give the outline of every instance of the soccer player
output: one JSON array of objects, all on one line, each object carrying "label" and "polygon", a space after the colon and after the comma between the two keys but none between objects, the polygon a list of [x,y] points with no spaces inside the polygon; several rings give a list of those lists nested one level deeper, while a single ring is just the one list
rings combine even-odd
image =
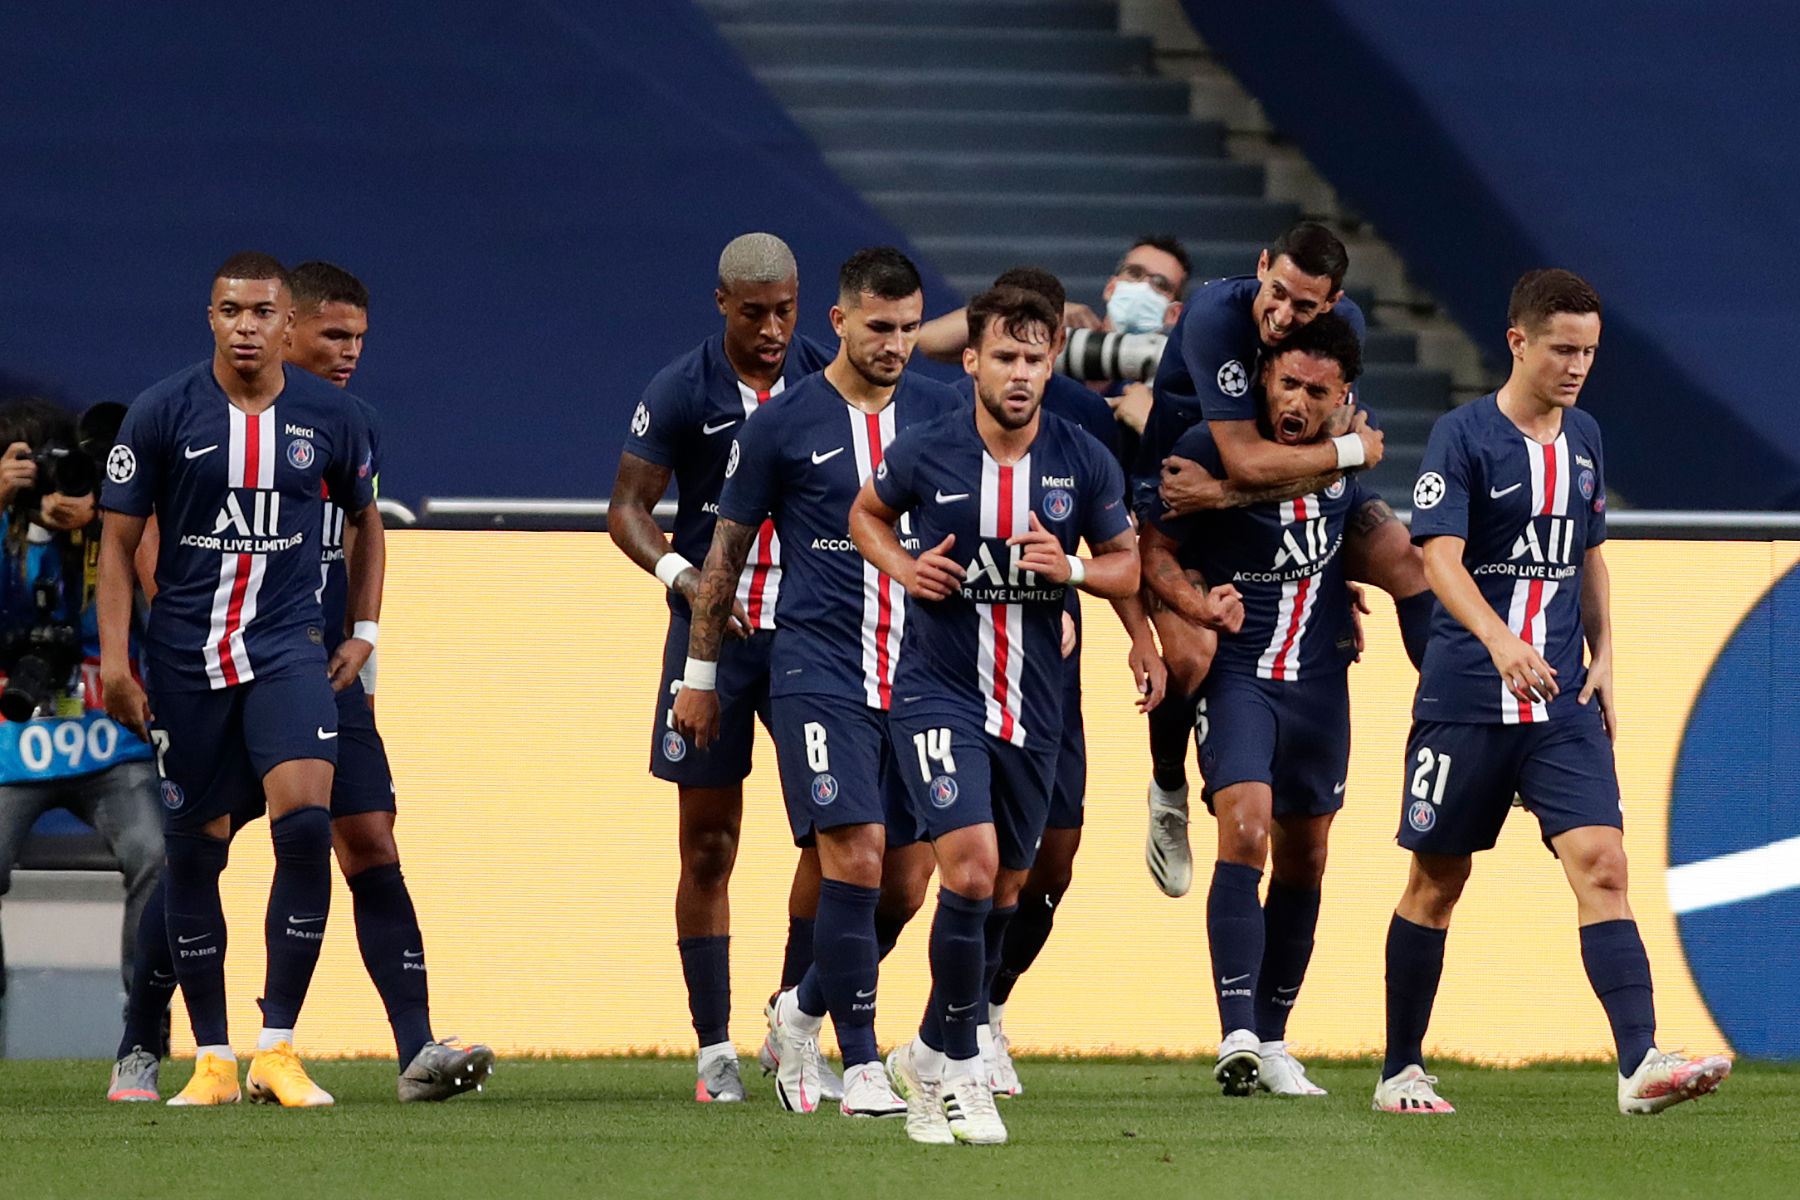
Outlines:
[{"label": "soccer player", "polygon": [[906,1105],[890,1088],[874,1040],[878,963],[920,901],[931,858],[916,846],[887,719],[907,615],[900,585],[861,560],[846,534],[850,506],[897,436],[958,406],[950,389],[905,371],[922,319],[922,284],[914,265],[896,249],[879,247],[860,251],[842,265],[831,321],[841,340],[838,354],[820,373],[803,380],[745,422],[732,447],[712,545],[696,597],[684,679],[673,710],[676,732],[703,748],[716,738],[722,705],[719,657],[735,579],[760,529],[771,519],[787,553],[770,665],[772,725],[795,844],[817,844],[822,876],[813,941],[815,958],[798,987],[778,995],[769,1016],[779,1101],[789,1112],[812,1112],[820,1101],[815,1040],[828,1011],[837,1033],[845,1071],[840,1111],[849,1116],[900,1116]]},{"label": "soccer player", "polygon": [[[1351,475],[1301,496],[1179,517],[1166,516],[1155,496],[1143,516],[1140,549],[1146,581],[1168,612],[1197,626],[1217,628],[1208,582],[1241,592],[1241,625],[1217,632],[1217,652],[1200,693],[1198,726],[1206,803],[1218,820],[1218,852],[1208,895],[1207,920],[1222,1036],[1215,1076],[1226,1094],[1324,1095],[1285,1047],[1285,1031],[1312,953],[1330,826],[1342,804],[1351,744],[1347,668],[1357,652],[1344,564],[1352,526],[1394,520],[1391,510]],[[1332,418],[1346,406],[1361,364],[1360,340],[1346,319],[1327,312],[1289,335],[1261,364],[1259,395],[1269,436],[1287,445],[1315,444],[1329,438]],[[1224,475],[1211,427],[1202,421],[1178,438],[1173,453]],[[1264,863],[1272,865],[1267,903],[1258,899]],[[1184,564],[1204,582],[1191,583]]]},{"label": "soccer player", "polygon": [[[372,718],[376,655],[372,649],[358,679],[337,693],[339,758],[331,795],[332,837],[339,865],[351,892],[358,945],[393,1029],[401,1071],[397,1085],[400,1101],[443,1100],[481,1085],[492,1071],[493,1055],[488,1047],[437,1042],[431,1034],[426,967],[416,912],[401,870],[394,836],[395,792],[384,744]],[[357,369],[368,327],[368,290],[354,275],[328,262],[302,262],[289,273],[296,318],[284,345],[283,358],[344,389]],[[160,889],[143,929],[139,951],[149,968],[133,986],[108,1098],[152,1101],[157,1095],[159,1027],[173,986],[173,950],[165,933],[164,899]],[[327,497],[321,535],[322,631],[326,653],[333,654],[348,634],[345,510]],[[379,432],[374,410],[347,392],[344,399],[357,406],[370,432],[371,480],[379,480]],[[153,986],[162,977],[171,980],[168,989]]]},{"label": "soccer player", "polygon": [[1652,1113],[1715,1090],[1732,1066],[1722,1055],[1690,1060],[1657,1050],[1649,961],[1629,904],[1619,793],[1611,742],[1617,732],[1608,569],[1601,550],[1606,534],[1603,448],[1597,423],[1575,405],[1594,361],[1601,330],[1601,301],[1590,284],[1567,270],[1529,271],[1513,289],[1508,312],[1511,373],[1500,390],[1449,413],[1434,426],[1413,496],[1412,538],[1423,547],[1427,575],[1437,599],[1407,747],[1399,842],[1413,854],[1409,878],[1389,928],[1386,947],[1387,1050],[1373,1105],[1378,1112],[1452,1113],[1424,1070],[1422,1045],[1443,966],[1447,929],[1477,852],[1493,847],[1516,794],[1533,815],[1575,894],[1582,959],[1614,1033],[1619,1063],[1617,1098],[1621,1113]]},{"label": "soccer player", "polygon": [[[921,1142],[999,1143],[1007,1138],[978,1052],[977,1025],[986,1005],[986,964],[995,959],[1046,821],[1064,718],[1062,636],[1065,588],[1075,586],[1110,599],[1125,599],[1139,587],[1137,556],[1118,466],[1090,436],[1040,408],[1060,315],[1039,294],[998,288],[971,302],[965,370],[975,377],[977,402],[900,435],[851,510],[850,533],[866,560],[905,586],[910,599],[890,724],[917,822],[933,843],[941,883],[931,935],[932,996],[918,1038],[889,1055],[889,1074],[907,1102],[907,1135]],[[904,519],[924,550],[915,560],[895,526]],[[1084,537],[1094,557],[1072,554]]]},{"label": "soccer player", "polygon": [[[274,258],[250,251],[228,259],[213,277],[209,315],[215,343],[214,356],[151,387],[132,405],[108,459],[97,595],[104,695],[108,713],[157,747],[165,811],[168,935],[198,1048],[195,1073],[171,1105],[213,1105],[240,1099],[235,1057],[228,1042],[223,964],[227,932],[218,889],[233,818],[266,803],[276,859],[267,920],[264,1025],[245,1082],[252,1099],[292,1106],[329,1105],[333,1098],[309,1079],[293,1048],[293,1033],[318,956],[330,903],[331,794],[339,733],[334,691],[350,686],[373,647],[385,561],[382,525],[374,503],[369,435],[361,411],[327,383],[281,360],[293,315],[288,273]],[[348,587],[348,611],[356,633],[326,657],[318,593],[326,489],[344,509],[359,542]],[[153,514],[162,535],[144,649],[154,704],[130,673],[128,627],[135,578],[134,557]]]},{"label": "soccer player", "polygon": [[[1033,964],[1050,936],[1057,907],[1069,888],[1084,821],[1087,756],[1081,709],[1081,608],[1075,588],[1065,592],[1064,718],[1049,813],[1037,853],[1006,930],[998,959],[988,964],[988,1015],[978,1027],[978,1044],[988,1067],[989,1081],[998,1095],[1020,1095],[1023,1089],[1011,1056],[1002,1018],[1015,983]],[[1090,433],[1110,454],[1117,454],[1118,427],[1108,403],[1096,393],[1068,376],[1052,373],[1043,390],[1043,408]],[[1138,686],[1140,708],[1146,711],[1160,702],[1167,676],[1150,626],[1137,595],[1113,603],[1131,641],[1128,662]],[[1055,312],[1066,312],[1066,292],[1055,275],[1039,268],[1021,267],[1004,272],[994,280],[994,287],[1018,287],[1040,295]],[[974,380],[965,374],[955,385],[967,409],[974,403]],[[1061,349],[1066,330],[1059,328],[1051,350],[1053,361]],[[964,314],[956,342],[967,345],[967,320]]]},{"label": "soccer player", "polygon": [[[608,533],[623,552],[667,589],[670,615],[651,741],[650,771],[678,788],[680,872],[675,903],[679,951],[699,1048],[695,1100],[731,1103],[745,1099],[735,1050],[730,1040],[729,885],[742,821],[742,782],[751,770],[754,722],[768,719],[769,655],[783,580],[782,543],[771,523],[761,524],[749,547],[731,613],[730,640],[719,651],[721,724],[718,738],[703,749],[675,729],[671,711],[690,637],[690,609],[712,533],[732,441],[749,414],[831,360],[831,354],[796,333],[798,269],[788,245],[769,233],[747,233],[730,241],[721,253],[715,298],[725,329],[674,360],[654,377],[633,414],[609,509]],[[790,894],[788,941],[780,987],[794,987],[812,957],[813,914],[818,896],[818,855],[810,847],[801,853]],[[680,491],[671,544],[652,512],[673,479]],[[841,1096],[841,1081],[817,1063],[823,1088]]]},{"label": "soccer player", "polygon": [[[1240,489],[1280,488],[1285,498],[1309,493],[1311,476],[1377,464],[1383,452],[1383,439],[1358,406],[1348,427],[1318,445],[1286,445],[1261,435],[1252,388],[1261,358],[1318,315],[1334,311],[1350,322],[1360,342],[1366,330],[1363,314],[1342,292],[1349,257],[1339,238],[1323,227],[1307,221],[1287,231],[1260,256],[1255,274],[1213,281],[1193,291],[1184,304],[1154,382],[1155,399],[1142,436],[1134,485],[1140,507],[1160,479],[1165,499],[1182,512],[1196,493],[1219,487],[1190,462],[1171,455],[1176,438],[1202,419],[1211,427],[1228,483]],[[1192,882],[1185,759],[1187,739],[1195,718],[1194,697],[1215,649],[1211,635],[1188,622],[1152,612],[1170,674],[1169,698],[1149,715],[1152,760],[1146,862],[1158,886],[1171,897],[1185,894]],[[1401,526],[1393,524],[1369,530],[1352,578],[1369,581],[1394,596],[1404,638],[1416,665],[1431,604]]]}]

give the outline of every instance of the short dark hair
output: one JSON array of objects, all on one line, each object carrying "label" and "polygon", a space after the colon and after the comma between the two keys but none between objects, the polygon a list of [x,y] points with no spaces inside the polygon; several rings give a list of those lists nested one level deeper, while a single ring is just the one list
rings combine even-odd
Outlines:
[{"label": "short dark hair", "polygon": [[1151,233],[1138,236],[1127,249],[1127,255],[1133,250],[1143,246],[1148,246],[1168,254],[1176,260],[1182,269],[1183,279],[1177,290],[1178,299],[1185,293],[1192,274],[1192,264],[1190,256],[1177,238],[1169,234]]},{"label": "short dark hair", "polygon": [[1040,293],[1015,286],[994,287],[975,297],[967,307],[968,343],[972,348],[980,345],[990,321],[997,320],[1002,331],[1026,341],[1033,326],[1043,325],[1047,335],[1053,338],[1061,323],[1061,313]]},{"label": "short dark hair", "polygon": [[319,260],[309,260],[294,267],[289,275],[293,299],[296,308],[316,309],[328,303],[342,303],[366,310],[369,306],[369,292],[365,285],[350,272],[332,263]]},{"label": "short dark hair", "polygon": [[34,453],[53,442],[68,446],[77,441],[77,419],[65,408],[45,398],[27,395],[11,398],[0,403],[0,450],[16,441],[29,445]]},{"label": "short dark hair", "polygon": [[890,246],[876,246],[859,250],[843,263],[839,273],[839,302],[845,307],[852,307],[862,293],[868,293],[880,299],[895,300],[906,298],[922,290],[922,280],[914,263],[899,250]]},{"label": "short dark hair", "polygon": [[1557,313],[1601,315],[1602,307],[1598,294],[1587,281],[1570,271],[1556,268],[1530,270],[1521,277],[1511,294],[1508,310],[1508,325],[1531,332],[1541,328]]},{"label": "short dark hair", "polygon": [[1316,222],[1303,221],[1284,232],[1267,251],[1271,265],[1280,257],[1287,256],[1301,272],[1311,276],[1330,278],[1332,295],[1340,291],[1349,265],[1348,253],[1341,240],[1326,227]]},{"label": "short dark hair", "polygon": [[1295,350],[1316,357],[1334,360],[1339,364],[1345,383],[1353,383],[1360,375],[1362,364],[1362,347],[1354,328],[1346,318],[1333,311],[1327,311],[1300,327],[1269,352],[1271,360]]},{"label": "short dark hair", "polygon": [[1020,266],[1005,271],[994,280],[993,285],[995,289],[1010,287],[1032,292],[1044,298],[1056,313],[1061,314],[1067,303],[1066,290],[1058,277],[1044,268],[1032,266]]},{"label": "short dark hair", "polygon": [[254,251],[243,251],[232,255],[218,268],[213,277],[215,282],[221,279],[260,280],[275,279],[291,290],[292,282],[290,274],[278,259],[265,253]]}]

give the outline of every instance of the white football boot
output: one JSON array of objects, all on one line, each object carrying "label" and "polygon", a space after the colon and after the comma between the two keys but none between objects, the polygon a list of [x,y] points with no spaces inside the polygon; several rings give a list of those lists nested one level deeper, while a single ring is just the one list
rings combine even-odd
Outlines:
[{"label": "white football boot", "polygon": [[1307,1078],[1304,1066],[1288,1052],[1283,1041],[1267,1041],[1261,1043],[1259,1050],[1260,1063],[1257,1080],[1257,1089],[1278,1096],[1323,1096],[1328,1092]]},{"label": "white football boot", "polygon": [[1189,812],[1187,784],[1173,791],[1164,791],[1152,781],[1147,792],[1149,821],[1145,852],[1146,863],[1153,879],[1161,890],[1170,897],[1181,897],[1191,890],[1193,867],[1188,837]]},{"label": "white football boot", "polygon": [[1449,1114],[1456,1110],[1436,1092],[1434,1086],[1438,1081],[1437,1076],[1427,1075],[1421,1064],[1410,1064],[1395,1076],[1380,1081],[1375,1090],[1372,1107],[1376,1111],[1406,1114]]},{"label": "white football boot", "polygon": [[1007,1142],[1007,1130],[1000,1116],[994,1096],[985,1079],[978,1077],[984,1068],[979,1058],[972,1063],[952,1072],[947,1072],[942,1091],[942,1102],[952,1135],[956,1141],[971,1145],[998,1145]]},{"label": "white football boot", "polygon": [[895,1091],[906,1103],[905,1131],[910,1140],[925,1144],[953,1144],[955,1140],[949,1125],[942,1097],[942,1084],[940,1080],[926,1080],[921,1077],[913,1060],[913,1043],[909,1041],[891,1051],[886,1061],[887,1074]]},{"label": "white football boot", "polygon": [[844,1092],[839,1105],[842,1115],[854,1117],[888,1118],[905,1116],[908,1110],[907,1102],[895,1092],[881,1062],[872,1061],[847,1069],[844,1078]]},{"label": "white football boot", "polygon": [[1714,1092],[1731,1071],[1732,1062],[1719,1054],[1691,1060],[1678,1054],[1667,1054],[1652,1047],[1631,1077],[1620,1076],[1618,1086],[1618,1102],[1621,1113],[1636,1115],[1653,1114],[1679,1103]]},{"label": "white football boot", "polygon": [[1220,1044],[1214,1075],[1224,1094],[1230,1096],[1249,1096],[1256,1090],[1261,1069],[1260,1048],[1262,1044],[1253,1031],[1239,1028],[1227,1035]]}]

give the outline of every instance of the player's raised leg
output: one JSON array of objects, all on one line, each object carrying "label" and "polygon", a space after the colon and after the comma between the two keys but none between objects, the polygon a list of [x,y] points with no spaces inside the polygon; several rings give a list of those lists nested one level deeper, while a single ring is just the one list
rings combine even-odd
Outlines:
[{"label": "player's raised leg", "polygon": [[1197,720],[1200,688],[1206,677],[1216,648],[1216,633],[1185,621],[1159,604],[1150,603],[1149,607],[1168,672],[1168,690],[1161,704],[1149,711],[1148,718],[1153,774],[1147,793],[1149,820],[1145,852],[1146,864],[1159,888],[1170,897],[1184,896],[1192,887],[1193,867],[1189,838],[1189,789],[1185,767]]}]

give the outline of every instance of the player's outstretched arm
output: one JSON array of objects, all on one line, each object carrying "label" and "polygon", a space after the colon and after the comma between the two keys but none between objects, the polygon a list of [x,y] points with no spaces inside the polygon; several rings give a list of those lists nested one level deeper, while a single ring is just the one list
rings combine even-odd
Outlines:
[{"label": "player's outstretched arm", "polygon": [[1194,512],[1242,507],[1260,503],[1280,503],[1323,490],[1342,478],[1344,473],[1336,469],[1268,487],[1244,487],[1230,480],[1218,480],[1199,463],[1183,457],[1171,455],[1163,460],[1159,493],[1165,507],[1164,518],[1190,514]]},{"label": "player's outstretched arm", "polygon": [[719,707],[716,689],[716,670],[721,647],[732,612],[737,583],[757,532],[757,526],[720,517],[715,524],[712,544],[691,600],[691,619],[687,663],[682,684],[671,710],[675,729],[703,750],[718,733]]},{"label": "player's outstretched arm", "polygon": [[1160,704],[1166,692],[1168,672],[1157,646],[1151,624],[1145,612],[1139,591],[1130,596],[1110,602],[1130,640],[1128,664],[1133,674],[1138,694],[1137,706],[1140,712],[1148,712]]},{"label": "player's outstretched arm", "polygon": [[147,743],[150,739],[148,725],[152,717],[147,697],[132,673],[130,651],[130,621],[136,572],[134,562],[147,520],[109,510],[103,519],[96,590],[96,613],[101,650],[101,688],[107,714]]},{"label": "player's outstretched arm", "polygon": [[1616,741],[1618,731],[1613,684],[1612,630],[1610,608],[1610,573],[1600,547],[1594,546],[1585,552],[1581,595],[1582,621],[1589,652],[1586,681],[1577,701],[1585,706],[1591,698],[1598,697],[1602,717],[1609,737]]},{"label": "player's outstretched arm", "polygon": [[373,639],[380,615],[385,577],[385,528],[377,504],[371,503],[358,511],[346,514],[347,590],[346,620],[350,636],[340,643],[327,667],[333,691],[342,691],[354,681],[376,647]]},{"label": "player's outstretched arm", "polygon": [[1535,649],[1512,632],[1486,600],[1462,560],[1466,539],[1442,534],[1428,539],[1423,544],[1425,571],[1430,586],[1446,610],[1484,644],[1509,691],[1524,702],[1547,702],[1557,694],[1556,671]]},{"label": "player's outstretched arm", "polygon": [[959,589],[965,574],[964,568],[947,555],[956,541],[952,534],[914,559],[901,544],[895,528],[903,514],[878,498],[873,479],[865,483],[851,507],[848,524],[851,537],[860,554],[880,571],[899,582],[914,599],[943,600]]},{"label": "player's outstretched arm", "polygon": [[1332,471],[1376,466],[1382,459],[1384,444],[1382,432],[1369,428],[1365,414],[1358,410],[1352,418],[1349,432],[1327,441],[1291,446],[1265,439],[1254,420],[1216,421],[1208,422],[1231,482],[1243,488],[1267,488],[1288,485]]},{"label": "player's outstretched arm", "polygon": [[[670,589],[679,592],[692,607],[701,576],[700,570],[673,550],[668,538],[655,519],[654,508],[666,493],[672,470],[626,451],[622,453],[607,516],[608,535],[627,557]],[[744,637],[750,633],[748,618],[740,605],[734,605],[728,629],[730,636]]]},{"label": "player's outstretched arm", "polygon": [[1138,531],[1138,547],[1144,583],[1162,604],[1186,620],[1206,628],[1234,632],[1241,628],[1244,614],[1241,596],[1233,585],[1227,584],[1208,590],[1191,582],[1176,557],[1178,546],[1175,540],[1152,524],[1146,522]]}]

